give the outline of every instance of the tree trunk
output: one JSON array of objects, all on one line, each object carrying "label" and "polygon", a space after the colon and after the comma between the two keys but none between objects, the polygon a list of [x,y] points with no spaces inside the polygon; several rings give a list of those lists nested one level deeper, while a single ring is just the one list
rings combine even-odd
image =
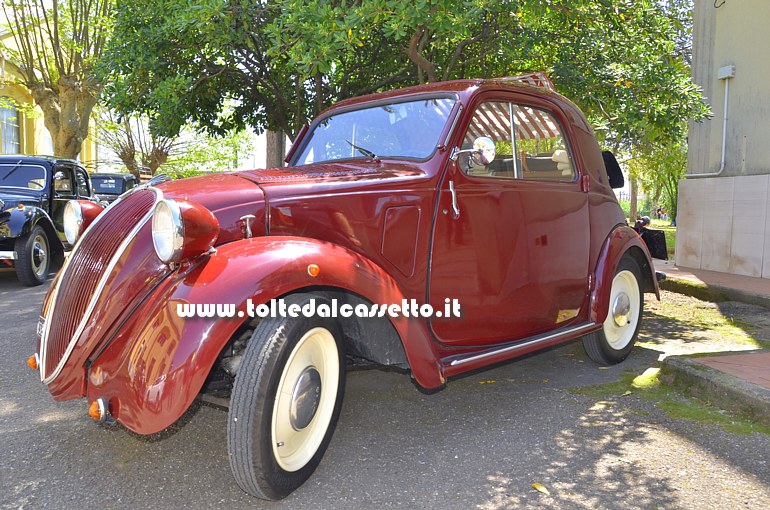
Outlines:
[{"label": "tree trunk", "polygon": [[76,160],[82,149],[83,143],[88,134],[89,121],[92,110],[96,102],[96,97],[77,80],[61,76],[58,81],[58,95],[39,82],[28,82],[27,86],[36,103],[40,106],[44,114],[44,123],[52,138],[54,145],[54,156]]},{"label": "tree trunk", "polygon": [[286,153],[285,138],[285,134],[281,130],[277,131],[266,131],[266,168],[275,168],[284,166],[284,158]]},{"label": "tree trunk", "polygon": [[637,198],[638,192],[638,187],[637,180],[634,178],[629,176],[630,191],[630,195],[629,199],[630,205],[629,220],[632,225],[637,218],[638,210]]}]

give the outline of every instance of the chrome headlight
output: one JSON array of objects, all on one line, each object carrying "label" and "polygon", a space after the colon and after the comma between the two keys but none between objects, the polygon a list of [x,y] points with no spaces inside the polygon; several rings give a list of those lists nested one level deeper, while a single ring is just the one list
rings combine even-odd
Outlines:
[{"label": "chrome headlight", "polygon": [[63,214],[63,227],[66,239],[70,245],[74,245],[82,233],[83,231],[84,220],[83,213],[80,203],[75,200],[71,200],[66,203]]},{"label": "chrome headlight", "polygon": [[181,257],[184,240],[184,226],[180,209],[176,201],[172,200],[164,199],[158,202],[154,209],[152,223],[152,234],[153,244],[157,255],[165,264],[178,262]]}]

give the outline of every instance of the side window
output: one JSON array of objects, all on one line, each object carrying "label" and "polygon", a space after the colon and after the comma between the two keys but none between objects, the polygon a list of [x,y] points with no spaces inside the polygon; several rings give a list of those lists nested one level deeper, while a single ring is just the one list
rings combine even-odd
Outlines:
[{"label": "side window", "polygon": [[522,164],[524,179],[567,181],[573,181],[576,175],[565,137],[560,126],[552,114],[544,110],[530,107],[518,107],[517,132],[519,137],[517,148]]},{"label": "side window", "polygon": [[79,197],[90,197],[88,177],[84,171],[80,169],[76,169],[75,172],[76,176],[77,188],[77,193]]},{"label": "side window", "polygon": [[[67,195],[73,194],[74,187],[73,189],[72,171],[70,168],[60,167],[54,167],[54,190],[60,194]],[[61,175],[60,179],[55,177]]]},{"label": "side window", "polygon": [[564,134],[554,115],[545,110],[503,101],[489,101],[481,104],[476,110],[463,140],[462,150],[472,148],[474,141],[480,137],[488,137],[494,142],[496,153],[494,160],[487,162],[484,158],[468,157],[459,159],[462,170],[470,175],[492,177],[514,178],[527,180],[574,181],[576,175]]}]

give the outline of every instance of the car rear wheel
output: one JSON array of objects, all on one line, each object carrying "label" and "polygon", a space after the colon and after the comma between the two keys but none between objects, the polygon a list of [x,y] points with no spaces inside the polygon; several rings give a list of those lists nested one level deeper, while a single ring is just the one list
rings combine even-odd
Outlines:
[{"label": "car rear wheel", "polygon": [[36,286],[42,284],[47,278],[50,266],[50,257],[49,242],[45,232],[40,226],[35,226],[28,235],[18,238],[15,242],[15,247],[16,258],[15,265],[18,279],[25,285],[30,286]]},{"label": "car rear wheel", "polygon": [[[267,318],[262,320],[254,331],[235,380],[228,418],[228,445],[231,468],[240,487],[249,494],[263,499],[274,500],[284,498],[307,480],[317,467],[331,439],[340,412],[345,380],[343,342],[339,328],[333,319],[317,317]],[[310,299],[323,300],[310,294],[298,294],[285,298],[287,308],[292,304],[305,305]]]},{"label": "car rear wheel", "polygon": [[612,282],[610,293],[609,308],[607,317],[604,322],[602,329],[583,337],[583,344],[587,354],[594,361],[602,365],[609,365],[621,362],[629,355],[637,339],[641,320],[644,301],[641,283],[642,279],[639,267],[635,260],[628,255],[621,259]]}]

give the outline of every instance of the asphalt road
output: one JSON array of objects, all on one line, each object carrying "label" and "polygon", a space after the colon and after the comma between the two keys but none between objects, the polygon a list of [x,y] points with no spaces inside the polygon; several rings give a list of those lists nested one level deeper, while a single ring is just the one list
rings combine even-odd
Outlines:
[{"label": "asphalt road", "polygon": [[[274,509],[377,508],[497,509],[508,508],[770,508],[770,437],[763,435],[739,436],[713,425],[669,418],[651,403],[634,395],[604,402],[569,392],[571,387],[615,380],[626,371],[642,373],[660,354],[653,349],[637,349],[623,365],[599,371],[575,343],[451,382],[447,389],[431,396],[418,392],[405,375],[374,370],[349,372],[346,398],[336,434],[318,470],[306,484],[283,502],[268,503],[249,497],[238,488],[230,474],[226,441],[226,412],[201,405],[168,432],[144,438],[118,428],[107,430],[96,426],[86,414],[85,401],[54,402],[24,360],[34,351],[35,323],[46,288],[21,288],[11,271],[0,271],[0,505],[4,508],[269,508]],[[530,484],[540,481],[552,494],[537,493]]]}]

